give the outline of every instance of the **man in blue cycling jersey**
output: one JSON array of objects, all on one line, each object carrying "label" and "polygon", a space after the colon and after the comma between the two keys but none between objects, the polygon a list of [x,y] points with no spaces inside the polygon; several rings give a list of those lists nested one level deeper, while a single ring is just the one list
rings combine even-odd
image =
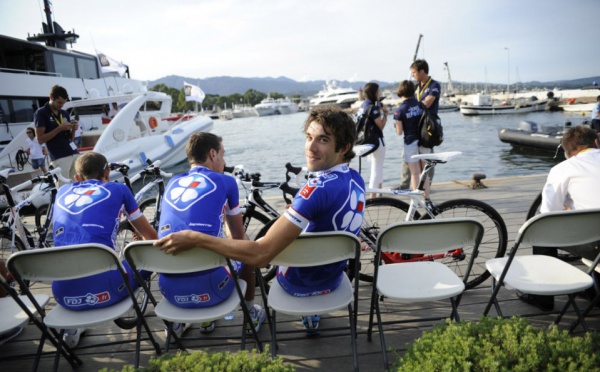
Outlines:
[{"label": "man in blue cycling jersey", "polygon": [[[209,235],[186,230],[167,235],[155,243],[167,252],[175,254],[198,245],[253,266],[263,267],[297,238],[303,232],[347,231],[358,235],[362,223],[365,200],[365,188],[363,178],[354,170],[349,168],[348,164],[355,154],[352,150],[356,135],[355,124],[352,118],[336,106],[325,106],[312,109],[304,124],[304,131],[306,135],[305,152],[308,170],[311,172],[309,181],[296,195],[290,208],[284,213],[284,217],[277,220],[260,241],[221,240]],[[335,290],[341,281],[345,264],[337,263],[308,268],[281,267],[278,272],[277,279],[283,288],[289,293],[296,296],[306,296],[324,294]],[[309,318],[303,316],[303,321],[310,334],[317,333],[320,317],[316,315]]]},{"label": "man in blue cycling jersey", "polygon": [[[186,151],[191,168],[188,172],[173,177],[167,186],[159,226],[159,238],[183,230],[188,230],[200,232],[219,238],[226,238],[225,221],[232,239],[247,239],[244,230],[242,215],[239,205],[239,193],[237,183],[234,177],[223,174],[225,164],[222,138],[211,133],[194,133],[189,138]],[[185,274],[161,274],[159,278],[159,286],[164,297],[174,305],[187,308],[199,308],[213,306],[226,300],[235,288],[227,266],[215,269]],[[254,302],[255,279],[253,266],[243,264],[237,261],[232,262],[239,274],[248,284],[245,296],[250,315],[257,331],[266,317],[265,310]],[[200,332],[205,333],[213,332],[214,322],[200,323]],[[175,324],[173,328],[177,335],[181,335],[189,325]]]},{"label": "man in blue cycling jersey", "polygon": [[[114,248],[121,218],[124,213],[139,234],[145,239],[157,239],[157,234],[139,209],[132,193],[126,185],[109,181],[110,168],[106,159],[101,153],[89,152],[78,158],[75,163],[76,182],[62,186],[57,193],[53,217],[53,230],[55,246],[89,243],[99,243]],[[118,302],[128,296],[121,275],[115,270],[79,279],[56,281],[52,283],[52,290],[57,302],[68,309],[75,311],[102,308]],[[85,328],[65,331],[65,341],[71,346],[76,346]],[[124,262],[125,267],[129,275],[129,283],[134,289],[138,286],[130,267]]]}]

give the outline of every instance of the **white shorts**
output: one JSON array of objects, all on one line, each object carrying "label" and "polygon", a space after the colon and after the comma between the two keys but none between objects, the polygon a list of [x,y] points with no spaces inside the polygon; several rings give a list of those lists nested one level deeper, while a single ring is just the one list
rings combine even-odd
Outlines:
[{"label": "white shorts", "polygon": [[412,157],[413,155],[422,154],[428,154],[432,153],[432,149],[430,148],[423,147],[418,145],[418,140],[416,140],[412,142],[412,143],[404,145],[404,159],[406,163],[413,163],[419,161],[418,159],[413,159]]}]

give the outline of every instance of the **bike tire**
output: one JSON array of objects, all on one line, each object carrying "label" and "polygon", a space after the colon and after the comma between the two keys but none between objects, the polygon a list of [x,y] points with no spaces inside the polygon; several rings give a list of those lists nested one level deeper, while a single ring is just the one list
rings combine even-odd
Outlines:
[{"label": "bike tire", "polygon": [[[466,289],[472,289],[479,285],[490,277],[490,274],[485,266],[485,262],[490,259],[504,256],[507,246],[507,231],[505,223],[499,213],[491,206],[481,201],[470,199],[458,199],[447,201],[438,205],[436,211],[434,211],[435,218],[448,218],[471,217],[475,218],[484,225],[484,234],[466,286]],[[463,278],[465,270],[471,257],[473,247],[465,247],[464,251],[466,255],[465,259],[461,260],[457,260],[451,257],[440,260],[456,273],[461,278]],[[421,219],[430,219],[430,215],[424,215]]]},{"label": "bike tire", "polygon": [[[44,204],[37,208],[35,212],[35,223],[36,229],[39,238],[40,232],[45,224],[47,217],[48,210],[49,204]],[[48,227],[48,230],[44,244],[45,247],[49,247],[54,246],[53,223],[51,221]]]},{"label": "bike tire", "polygon": [[[265,284],[272,280],[276,276],[277,272],[277,266],[269,264],[267,266],[261,269],[261,274]],[[265,236],[267,232],[275,222],[278,219],[269,220],[257,234],[254,240],[257,240]],[[258,287],[258,280],[257,285]]]},{"label": "bike tire", "polygon": [[[258,239],[258,235],[264,228],[272,219],[268,216],[263,213],[256,210],[252,210],[252,211],[244,214],[243,218],[244,220],[251,219],[245,231],[248,236],[250,240],[254,240]],[[260,237],[264,236],[264,232],[262,236]]]},{"label": "bike tire", "polygon": [[[0,258],[6,263],[7,260],[13,253],[19,251],[25,251],[26,249],[24,244],[20,237],[16,235],[14,237],[14,251],[11,249],[12,241],[12,233],[8,230],[2,229],[0,232]],[[26,293],[21,287],[19,290],[20,295]],[[29,287],[30,283],[29,281],[25,281],[25,284]],[[11,284],[16,286],[16,281]]]},{"label": "bike tire", "polygon": [[146,199],[139,203],[139,208],[153,228],[158,231],[158,224],[159,224],[156,207],[156,197]]},{"label": "bike tire", "polygon": [[[377,238],[381,230],[392,224],[405,221],[409,210],[409,204],[401,200],[390,197],[367,198],[366,202],[360,236],[361,242],[361,257],[359,265],[359,279],[365,282],[372,282],[375,260],[376,244]],[[353,260],[350,260],[348,267],[348,275],[351,280],[354,279],[354,269]],[[416,211],[413,219],[418,219],[422,216]]]},{"label": "bike tire", "polygon": [[[122,259],[122,252],[125,246],[131,242],[134,241],[133,236],[134,229],[130,222],[126,220],[121,222],[119,225],[119,230],[115,247],[115,249]],[[131,329],[137,326],[137,317],[135,312],[132,308],[128,313],[121,317],[114,320],[114,322],[120,329]],[[145,291],[142,289],[137,292],[137,301],[143,315],[145,314],[148,304],[149,299]],[[147,278],[147,287],[150,288],[151,282],[151,278]]]}]

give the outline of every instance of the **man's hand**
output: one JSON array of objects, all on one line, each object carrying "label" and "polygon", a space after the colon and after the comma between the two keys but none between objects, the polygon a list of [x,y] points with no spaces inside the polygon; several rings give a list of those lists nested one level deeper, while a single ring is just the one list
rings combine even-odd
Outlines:
[{"label": "man's hand", "polygon": [[158,247],[166,253],[176,255],[181,252],[186,251],[198,245],[194,240],[193,235],[198,233],[188,230],[185,230],[174,233],[172,233],[156,241],[154,245]]}]

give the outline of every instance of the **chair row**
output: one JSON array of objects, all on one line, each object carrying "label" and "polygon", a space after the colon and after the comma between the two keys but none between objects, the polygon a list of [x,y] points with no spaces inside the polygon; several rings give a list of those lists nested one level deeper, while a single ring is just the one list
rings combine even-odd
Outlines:
[{"label": "chair row", "polygon": [[[376,263],[382,251],[416,254],[426,254],[463,248],[473,250],[462,279],[441,262],[425,261],[375,266],[368,329],[369,341],[376,324],[379,334],[384,366],[389,366],[379,303],[380,297],[401,302],[449,300],[449,318],[459,321],[458,307],[484,232],[483,224],[472,218],[454,218],[399,223],[388,227],[381,232],[377,240]],[[574,294],[594,285],[590,274],[595,268],[600,258],[590,261],[588,273],[552,257],[517,255],[518,248],[526,243],[544,247],[561,247],[600,241],[600,210],[549,213],[536,216],[523,225],[516,238],[514,245],[506,257],[489,260],[486,265],[492,276],[492,295],[484,313],[488,313],[493,304],[502,316],[496,297],[501,286],[531,294],[569,295],[569,301],[555,322],[566,312],[569,306],[573,306],[580,322],[587,329],[584,317],[590,309],[581,312],[573,300]],[[213,307],[200,309],[185,309],[174,306],[165,300],[156,301],[142,277],[137,278],[155,307],[155,313],[171,329],[173,323],[198,323],[220,319],[241,306],[244,316],[241,332],[241,348],[245,347],[247,323],[258,349],[262,351],[262,345],[243,300],[247,284],[237,277],[229,259],[210,251],[198,248],[175,255],[168,255],[152,245],[152,241],[130,243],[124,250],[125,258],[135,272],[141,270],[173,274],[199,271],[229,265],[236,287],[229,300]],[[127,286],[130,297],[108,308],[74,312],[57,305],[46,314],[45,308],[48,298],[27,292],[20,298],[13,289],[11,295],[27,317],[20,316],[20,324],[30,318],[42,332],[35,368],[46,338],[56,346],[55,370],[61,355],[74,367],[81,362],[70,348],[62,342],[61,329],[90,327],[119,317],[133,309],[137,315],[136,340],[136,367],[138,363],[143,330],[158,355],[161,351],[137,304],[135,291]],[[78,278],[117,269],[125,279],[126,274],[116,253],[108,247],[96,243],[14,253],[8,261],[9,270],[22,287],[27,288],[25,281],[48,281]],[[267,320],[271,331],[271,351],[275,357],[277,349],[277,314],[303,315],[324,314],[346,308],[354,368],[358,370],[356,334],[358,295],[358,275],[354,275],[354,284],[346,275],[339,288],[326,295],[303,297],[290,296],[274,279],[267,296],[264,283],[260,282],[265,307],[269,309]],[[362,244],[356,236],[343,232],[327,233],[303,233],[271,263],[286,266],[313,266],[353,259],[354,273],[358,272]],[[178,348],[184,348],[179,338],[173,333]],[[173,332],[169,331],[165,347],[166,351]]]}]

